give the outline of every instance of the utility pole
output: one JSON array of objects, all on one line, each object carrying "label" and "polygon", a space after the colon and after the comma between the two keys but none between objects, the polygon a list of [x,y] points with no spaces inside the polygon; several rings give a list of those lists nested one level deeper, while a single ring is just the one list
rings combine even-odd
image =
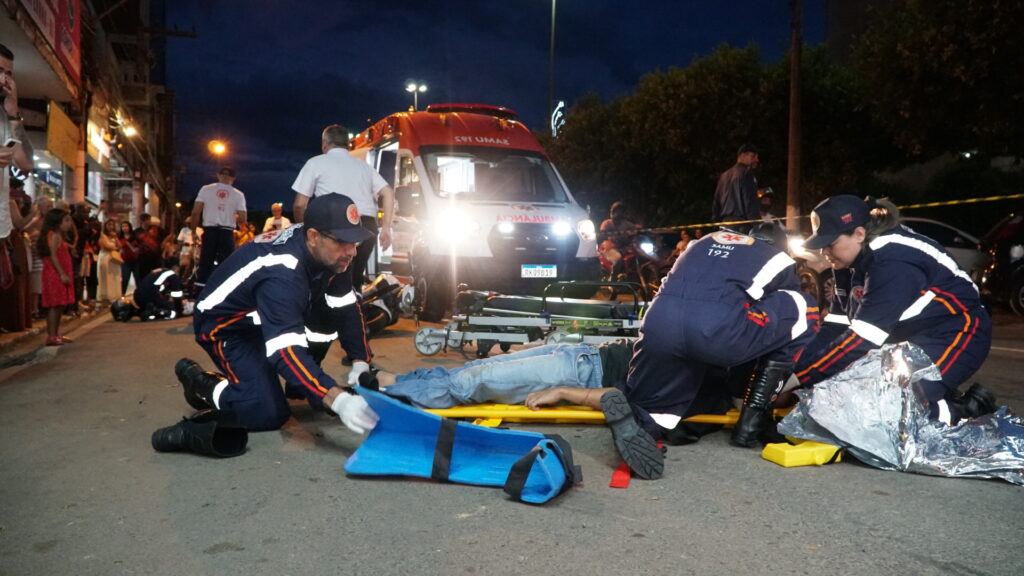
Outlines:
[{"label": "utility pole", "polygon": [[787,183],[786,214],[788,229],[798,230],[800,226],[800,174],[801,136],[800,81],[801,47],[802,42],[801,31],[801,0],[790,0],[791,16],[790,82],[789,117],[788,150]]},{"label": "utility pole", "polygon": [[556,0],[551,0],[551,29],[549,55],[549,79],[548,94],[547,113],[548,119],[554,113],[554,93],[555,39],[556,11]]}]

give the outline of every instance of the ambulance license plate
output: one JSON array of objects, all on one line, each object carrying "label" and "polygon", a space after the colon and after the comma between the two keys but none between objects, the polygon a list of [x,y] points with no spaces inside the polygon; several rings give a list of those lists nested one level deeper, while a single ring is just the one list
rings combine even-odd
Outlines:
[{"label": "ambulance license plate", "polygon": [[521,278],[557,278],[557,265],[533,265],[523,264],[521,267]]}]

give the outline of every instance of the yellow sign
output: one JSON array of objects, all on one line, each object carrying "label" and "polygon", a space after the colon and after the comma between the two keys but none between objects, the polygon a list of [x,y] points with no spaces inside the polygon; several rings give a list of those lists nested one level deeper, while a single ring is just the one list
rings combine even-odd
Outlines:
[{"label": "yellow sign", "polygon": [[80,130],[68,116],[64,113],[56,102],[51,101],[48,107],[47,140],[46,148],[66,165],[74,167],[76,163],[77,153],[80,148]]}]

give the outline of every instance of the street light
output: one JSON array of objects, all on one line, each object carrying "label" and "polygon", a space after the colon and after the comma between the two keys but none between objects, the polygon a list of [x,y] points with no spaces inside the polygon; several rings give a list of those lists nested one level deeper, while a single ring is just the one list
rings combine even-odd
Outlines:
[{"label": "street light", "polygon": [[210,153],[217,157],[222,156],[227,153],[227,145],[223,141],[217,140],[210,140],[208,143],[208,149]]},{"label": "street light", "polygon": [[419,84],[415,82],[409,82],[406,87],[406,91],[413,94],[414,99],[413,112],[418,108],[418,93],[427,91],[427,86],[424,84]]}]

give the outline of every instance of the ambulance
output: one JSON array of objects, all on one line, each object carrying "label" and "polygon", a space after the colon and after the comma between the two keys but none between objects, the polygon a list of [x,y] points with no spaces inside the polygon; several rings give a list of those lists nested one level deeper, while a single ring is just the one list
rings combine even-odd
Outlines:
[{"label": "ambulance", "polygon": [[377,246],[374,272],[386,272],[409,279],[420,318],[433,322],[445,315],[457,286],[511,294],[540,294],[548,283],[569,280],[597,280],[600,275],[594,222],[575,200],[540,144],[511,109],[478,104],[433,104],[424,111],[395,112],[351,139],[351,153],[372,165],[397,192],[391,247],[383,251]]}]

